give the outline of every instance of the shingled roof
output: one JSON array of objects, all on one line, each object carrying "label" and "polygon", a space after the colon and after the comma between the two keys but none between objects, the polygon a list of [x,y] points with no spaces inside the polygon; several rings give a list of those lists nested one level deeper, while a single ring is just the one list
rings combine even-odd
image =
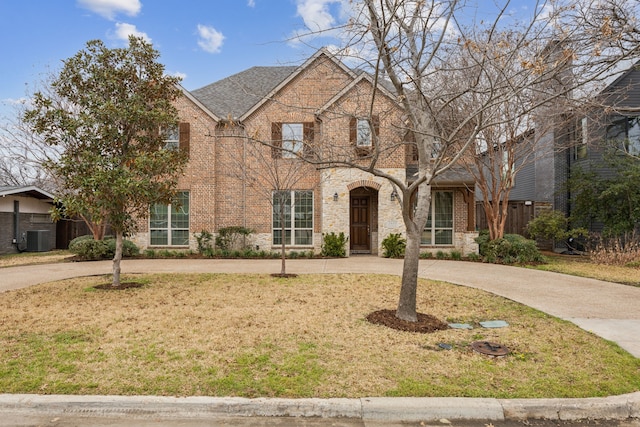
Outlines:
[{"label": "shingled roof", "polygon": [[265,97],[282,82],[297,70],[297,66],[256,66],[213,83],[198,89],[191,91],[191,94],[212,112],[219,117],[239,118]]}]

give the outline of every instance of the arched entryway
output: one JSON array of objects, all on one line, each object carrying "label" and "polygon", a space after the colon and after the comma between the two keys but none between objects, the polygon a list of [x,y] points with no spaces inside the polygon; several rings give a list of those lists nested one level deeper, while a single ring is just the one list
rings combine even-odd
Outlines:
[{"label": "arched entryway", "polygon": [[368,254],[377,253],[378,239],[378,192],[380,185],[374,182],[368,182],[364,183],[360,182],[355,185],[350,186],[350,254]]}]

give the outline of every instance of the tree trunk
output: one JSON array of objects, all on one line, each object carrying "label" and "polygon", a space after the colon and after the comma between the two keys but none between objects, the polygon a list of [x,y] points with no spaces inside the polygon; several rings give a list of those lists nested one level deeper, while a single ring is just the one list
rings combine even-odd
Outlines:
[{"label": "tree trunk", "polygon": [[112,286],[117,288],[121,284],[120,280],[121,270],[121,262],[123,250],[123,233],[120,231],[116,231],[116,241],[115,254],[113,260],[113,277]]},{"label": "tree trunk", "polygon": [[[286,242],[285,238],[286,234],[286,228],[284,212],[284,198],[280,204],[280,212],[281,234],[281,270],[280,275],[285,276],[286,274]],[[292,234],[292,240],[294,237],[292,232]]]},{"label": "tree trunk", "polygon": [[412,322],[417,322],[417,309],[416,305],[417,293],[417,283],[419,262],[420,242],[420,232],[407,227],[407,237],[400,294],[398,306],[396,313],[396,317],[400,319]]}]

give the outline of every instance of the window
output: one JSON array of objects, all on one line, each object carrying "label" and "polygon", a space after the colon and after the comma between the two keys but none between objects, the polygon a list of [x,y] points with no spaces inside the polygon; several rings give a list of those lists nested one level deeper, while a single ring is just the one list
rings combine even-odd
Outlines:
[{"label": "window", "polygon": [[429,216],[424,230],[422,234],[421,241],[422,245],[453,245],[453,192],[448,191],[433,192]]},{"label": "window", "polygon": [[281,245],[283,241],[282,230],[284,222],[284,239],[285,245],[292,245],[309,246],[313,244],[313,191],[278,191],[273,193],[273,245]]},{"label": "window", "polygon": [[314,122],[305,122],[301,123],[272,123],[272,158],[296,158],[299,156],[304,156],[308,157],[312,155],[312,145],[314,137]]},{"label": "window", "polygon": [[640,117],[625,117],[615,121],[607,128],[606,140],[620,144],[619,147],[628,153],[634,155],[640,155]]},{"label": "window", "polygon": [[300,154],[303,148],[303,123],[286,123],[282,125],[282,149],[283,147],[282,156],[284,158],[296,158],[298,154]]},{"label": "window", "polygon": [[355,146],[357,155],[369,155],[375,143],[374,136],[379,136],[379,120],[378,116],[372,116],[370,119],[366,118],[358,118],[352,117],[350,121],[350,143]]},{"label": "window", "polygon": [[371,147],[372,144],[371,129],[369,121],[365,119],[357,119],[357,136],[356,145],[359,147]]},{"label": "window", "polygon": [[155,204],[151,206],[150,217],[150,244],[153,246],[189,246],[189,192],[178,192],[176,203],[167,205],[163,204]]},{"label": "window", "polygon": [[160,131],[162,132],[164,144],[164,148],[169,149],[178,149],[180,145],[180,135],[178,126],[171,126],[167,128]]},{"label": "window", "polygon": [[573,148],[573,152],[572,156],[573,160],[582,160],[587,158],[588,129],[587,122],[587,117],[581,118],[576,125],[575,136],[575,140]]}]

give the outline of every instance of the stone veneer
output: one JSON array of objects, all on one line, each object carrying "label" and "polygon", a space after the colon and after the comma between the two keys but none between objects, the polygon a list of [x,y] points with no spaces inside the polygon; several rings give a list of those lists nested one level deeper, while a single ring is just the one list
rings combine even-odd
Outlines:
[{"label": "stone veneer", "polygon": [[[350,188],[360,187],[369,182],[378,187],[377,226],[372,228],[378,232],[372,232],[371,243],[373,254],[382,254],[381,241],[391,233],[404,233],[405,229],[398,200],[391,202],[390,197],[393,190],[391,183],[387,180],[356,169],[349,169],[335,168],[322,171],[322,213],[321,228],[324,233],[333,232],[337,233],[344,232],[348,237],[350,233]],[[403,180],[405,176],[405,170],[400,168],[382,170]],[[333,195],[338,193],[338,200],[334,202]]]}]

